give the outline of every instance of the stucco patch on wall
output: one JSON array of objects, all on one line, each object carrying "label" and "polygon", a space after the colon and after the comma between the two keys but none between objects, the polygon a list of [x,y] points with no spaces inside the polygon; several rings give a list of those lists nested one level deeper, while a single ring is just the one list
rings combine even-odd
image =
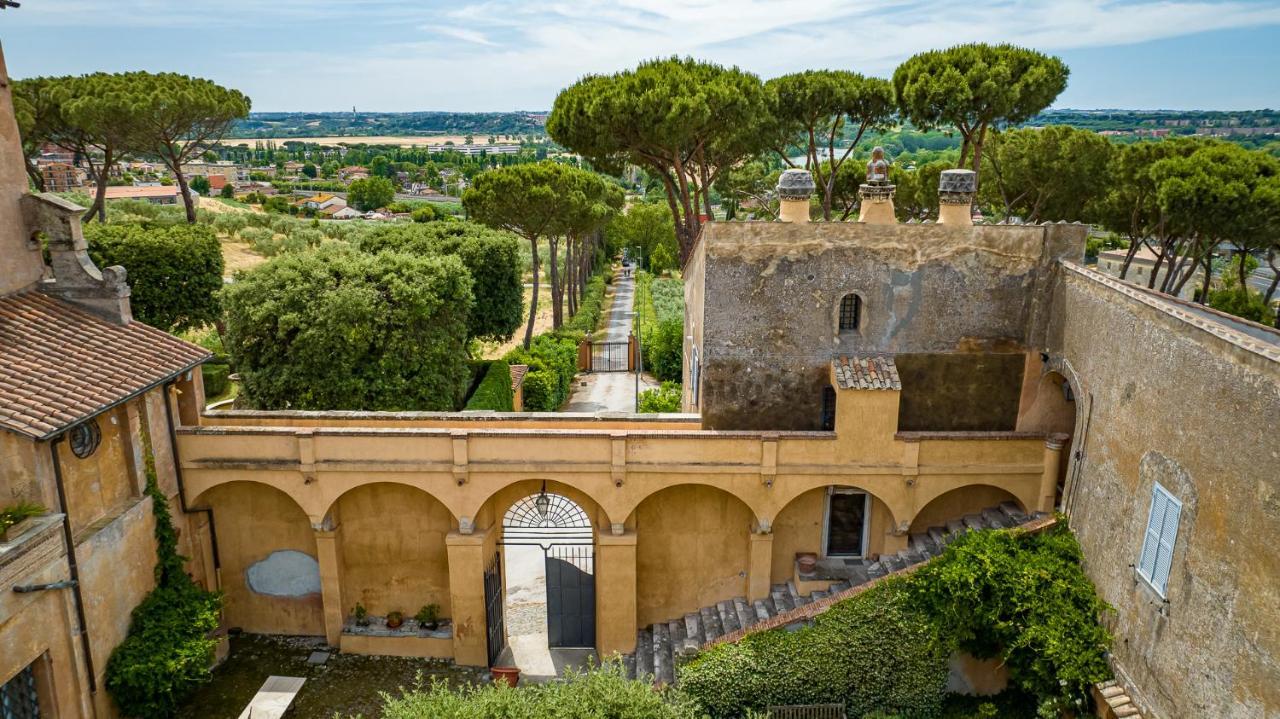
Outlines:
[{"label": "stucco patch on wall", "polygon": [[258,594],[283,597],[302,597],[320,593],[321,589],[319,566],[315,558],[305,553],[294,550],[282,550],[271,553],[264,559],[249,566],[246,571],[246,578],[249,589]]}]

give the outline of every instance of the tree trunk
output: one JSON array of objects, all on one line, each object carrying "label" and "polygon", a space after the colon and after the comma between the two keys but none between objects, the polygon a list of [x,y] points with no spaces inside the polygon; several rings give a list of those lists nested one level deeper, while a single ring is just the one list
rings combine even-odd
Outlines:
[{"label": "tree trunk", "polygon": [[32,185],[36,188],[37,192],[45,192],[46,188],[43,175],[40,171],[37,165],[28,158],[24,158],[24,165]]},{"label": "tree trunk", "polygon": [[100,171],[96,171],[96,187],[94,201],[83,217],[89,221],[96,215],[100,223],[105,223],[105,194],[109,178],[109,173],[112,162],[112,152],[108,149],[104,154],[104,159]]},{"label": "tree trunk", "polygon": [[571,235],[566,238],[566,258],[565,265],[566,275],[567,301],[569,316],[574,317],[577,312],[577,267],[575,259],[575,237]]},{"label": "tree trunk", "polygon": [[552,296],[552,323],[553,329],[559,329],[563,323],[563,287],[561,283],[558,255],[559,247],[559,236],[552,235],[548,239],[550,254],[549,278]]},{"label": "tree trunk", "polygon": [[1212,277],[1211,267],[1212,261],[1212,251],[1206,251],[1204,257],[1204,267],[1205,275],[1199,299],[1199,304],[1207,304],[1207,298],[1210,290]]},{"label": "tree trunk", "polygon": [[1275,263],[1276,257],[1276,252],[1274,248],[1268,251],[1266,258],[1268,265],[1271,269],[1273,273],[1273,277],[1264,296],[1264,303],[1269,305],[1280,283],[1280,270]]},{"label": "tree trunk", "polygon": [[1242,251],[1238,253],[1238,271],[1241,289],[1247,292],[1248,287],[1247,282],[1248,271],[1246,268],[1246,261],[1248,257],[1247,253]]},{"label": "tree trunk", "polygon": [[523,344],[524,349],[528,350],[530,348],[537,311],[539,295],[539,276],[540,272],[537,242],[536,236],[529,238],[532,254],[532,293],[530,303],[530,307]]},{"label": "tree trunk", "polygon": [[186,217],[189,224],[196,224],[196,216],[195,207],[187,181],[180,168],[180,163],[174,162],[172,169],[179,186],[185,207]]}]

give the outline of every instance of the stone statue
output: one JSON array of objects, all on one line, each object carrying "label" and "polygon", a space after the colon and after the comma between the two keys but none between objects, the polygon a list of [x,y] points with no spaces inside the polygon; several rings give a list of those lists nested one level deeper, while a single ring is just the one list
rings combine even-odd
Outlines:
[{"label": "stone statue", "polygon": [[884,185],[888,184],[889,163],[885,158],[885,153],[883,147],[877,146],[872,151],[872,159],[867,163],[866,183],[870,185]]}]

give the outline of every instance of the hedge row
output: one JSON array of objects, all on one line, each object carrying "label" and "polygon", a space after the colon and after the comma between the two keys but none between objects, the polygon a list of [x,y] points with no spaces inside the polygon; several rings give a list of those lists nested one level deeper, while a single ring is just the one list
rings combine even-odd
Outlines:
[{"label": "hedge row", "polygon": [[534,338],[529,349],[518,348],[510,352],[504,359],[508,364],[527,364],[529,368],[522,385],[525,411],[550,412],[557,411],[568,398],[573,378],[577,371],[578,340],[556,333],[545,333]]},{"label": "hedge row", "polygon": [[466,404],[465,410],[490,410],[502,412],[509,412],[513,410],[514,395],[511,385],[510,364],[503,360],[496,360],[489,363],[484,376],[479,385]]},{"label": "hedge row", "polygon": [[583,298],[579,304],[576,312],[571,319],[563,324],[560,333],[579,334],[591,334],[598,328],[601,317],[605,288],[605,280],[601,275],[596,275],[589,280]]},{"label": "hedge row", "polygon": [[847,716],[859,718],[876,710],[905,718],[936,716],[942,705],[948,673],[948,649],[926,615],[912,608],[903,580],[891,580],[836,605],[815,619],[813,624],[795,631],[775,630],[751,635],[736,643],[719,645],[699,655],[680,669],[681,689],[692,698],[714,719],[739,717],[777,704],[845,703]]}]

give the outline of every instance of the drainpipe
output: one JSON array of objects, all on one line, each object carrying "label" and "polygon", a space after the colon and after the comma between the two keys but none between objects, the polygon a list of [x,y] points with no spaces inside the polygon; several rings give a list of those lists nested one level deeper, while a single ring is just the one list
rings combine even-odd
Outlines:
[{"label": "drainpipe", "polygon": [[63,533],[68,561],[70,579],[79,627],[79,632],[86,664],[90,693],[96,695],[97,687],[96,676],[90,644],[78,571],[75,546],[72,532],[70,515],[58,451],[58,445],[66,439],[65,431],[50,442],[50,448],[56,488],[60,507],[63,514]]},{"label": "drainpipe", "polygon": [[170,392],[175,384],[172,380],[164,385],[164,405],[174,467],[175,476],[178,487],[178,494],[181,508],[184,514],[203,513],[207,515],[214,568],[214,578],[215,584],[220,584],[220,557],[212,508],[205,508],[192,510],[187,503],[184,480],[178,453],[178,446],[175,426],[170,398]]}]

